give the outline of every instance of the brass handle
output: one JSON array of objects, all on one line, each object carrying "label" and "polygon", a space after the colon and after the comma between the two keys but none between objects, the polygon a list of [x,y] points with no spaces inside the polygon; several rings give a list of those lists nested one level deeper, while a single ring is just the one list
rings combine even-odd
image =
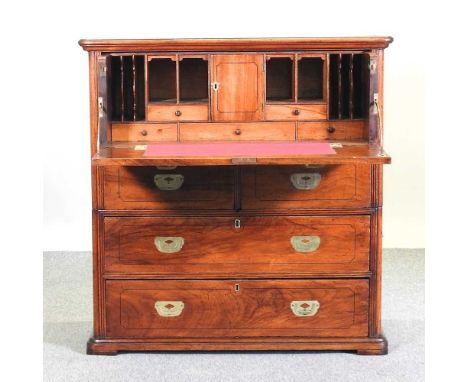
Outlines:
[{"label": "brass handle", "polygon": [[300,114],[300,110],[299,109],[295,109],[293,112],[293,114],[297,116],[298,115]]},{"label": "brass handle", "polygon": [[142,130],[141,133],[142,136],[147,136],[148,133],[147,130]]},{"label": "brass handle", "polygon": [[183,184],[184,180],[184,176],[181,174],[156,174],[154,177],[154,182],[157,188],[164,191],[171,191],[180,189]]},{"label": "brass handle", "polygon": [[241,135],[241,129],[237,129],[233,132],[237,135]]},{"label": "brass handle", "polygon": [[292,236],[290,240],[291,244],[293,248],[296,252],[304,253],[308,253],[316,251],[320,245],[321,240],[319,236]]},{"label": "brass handle", "polygon": [[154,243],[158,251],[164,253],[175,253],[180,252],[184,244],[184,238],[182,237],[166,237],[156,236],[154,240]]},{"label": "brass handle", "polygon": [[300,317],[305,316],[314,316],[318,311],[320,307],[320,305],[319,301],[315,300],[294,300],[296,301],[292,301],[290,306],[292,311],[295,315]]},{"label": "brass handle", "polygon": [[291,182],[296,189],[303,190],[312,190],[316,188],[319,184],[321,180],[321,174],[314,172],[312,173],[296,173],[292,174],[290,178]]},{"label": "brass handle", "polygon": [[160,316],[165,317],[175,317],[179,316],[182,312],[184,308],[184,303],[181,301],[156,301],[154,305],[155,309]]},{"label": "brass handle", "polygon": [[334,133],[336,131],[335,127],[329,126],[327,129],[328,132],[330,133]]},{"label": "brass handle", "polygon": [[181,116],[182,114],[183,113],[179,110],[175,111],[175,113],[176,116]]}]

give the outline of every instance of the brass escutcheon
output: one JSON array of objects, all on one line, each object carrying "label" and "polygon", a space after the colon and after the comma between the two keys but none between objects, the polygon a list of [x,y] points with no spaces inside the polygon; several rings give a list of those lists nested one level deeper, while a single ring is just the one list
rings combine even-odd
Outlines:
[{"label": "brass escutcheon", "polygon": [[292,301],[290,306],[292,311],[295,315],[300,317],[305,316],[314,316],[318,311],[320,307],[320,305],[319,301],[315,300],[295,300],[297,301]]}]

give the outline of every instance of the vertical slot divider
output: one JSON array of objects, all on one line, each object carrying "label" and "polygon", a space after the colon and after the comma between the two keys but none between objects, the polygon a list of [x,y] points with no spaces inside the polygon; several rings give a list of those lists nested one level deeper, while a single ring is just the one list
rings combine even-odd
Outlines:
[{"label": "vertical slot divider", "polygon": [[121,87],[120,91],[121,93],[121,120],[123,123],[124,119],[125,110],[124,99],[124,69],[123,56],[120,56],[120,67]]},{"label": "vertical slot divider", "polygon": [[353,66],[354,54],[350,54],[349,67],[349,118],[353,120],[353,95],[354,89],[353,91],[354,86],[353,79]]},{"label": "vertical slot divider", "polygon": [[145,54],[144,57],[144,101],[143,99],[144,104],[145,116],[144,120],[148,119],[147,118],[148,112],[149,94],[148,73],[148,67],[149,63],[148,62],[148,55]]},{"label": "vertical slot divider", "polygon": [[298,54],[294,54],[293,72],[294,78],[294,82],[293,80],[294,86],[293,93],[294,103],[297,103],[298,101]]},{"label": "vertical slot divider", "polygon": [[133,76],[132,81],[133,109],[133,121],[136,121],[136,111],[137,105],[136,86],[136,72],[135,59],[135,55],[132,55],[132,70]]},{"label": "vertical slot divider", "polygon": [[341,73],[342,60],[342,56],[341,52],[338,56],[337,70],[338,72],[338,98],[338,119],[342,119],[342,101],[341,103],[342,97],[342,92]]},{"label": "vertical slot divider", "polygon": [[179,62],[180,58],[179,54],[176,54],[176,104],[180,104],[180,86],[179,81],[180,83],[179,68]]}]

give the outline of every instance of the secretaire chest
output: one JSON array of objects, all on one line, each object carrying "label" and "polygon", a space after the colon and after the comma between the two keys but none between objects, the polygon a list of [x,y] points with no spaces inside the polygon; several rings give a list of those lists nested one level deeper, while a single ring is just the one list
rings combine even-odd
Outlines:
[{"label": "secretaire chest", "polygon": [[120,351],[185,350],[352,350],[362,354],[385,354],[388,348],[380,326],[381,292],[382,166],[391,159],[383,150],[383,51],[393,39],[389,37],[351,38],[159,40],[80,40],[80,45],[89,52],[93,213],[94,334],[87,344],[89,354],[115,354]]}]

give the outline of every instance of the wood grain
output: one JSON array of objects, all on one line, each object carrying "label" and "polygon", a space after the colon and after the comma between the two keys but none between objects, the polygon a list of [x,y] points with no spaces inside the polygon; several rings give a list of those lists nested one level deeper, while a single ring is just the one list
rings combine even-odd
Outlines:
[{"label": "wood grain", "polygon": [[[232,210],[234,203],[234,194],[233,171],[231,167],[178,167],[174,169],[168,169],[153,167],[106,167],[104,171],[104,183],[102,184],[104,197],[104,208],[109,209],[154,209],[158,210],[201,209],[225,209]],[[183,185],[177,190],[165,191],[158,188],[154,181],[155,175],[165,175],[180,174],[184,177]]]},{"label": "wood grain", "polygon": [[211,89],[212,108],[211,112],[214,121],[254,121],[263,119],[264,81],[263,55],[255,54],[238,54],[236,55],[213,55],[211,63],[212,67],[211,71],[212,81],[219,83],[219,90]]},{"label": "wood grain", "polygon": [[[369,272],[369,253],[370,221],[369,216],[341,216],[303,217],[247,216],[239,217],[235,216],[226,217],[106,217],[104,221],[105,229],[105,269],[106,273],[167,275],[196,278],[203,276],[229,277],[229,275],[285,277],[295,273],[305,276],[319,272]],[[184,239],[184,245],[179,252],[170,254],[159,252],[154,242],[156,236],[169,237],[180,237]],[[314,252],[306,253],[297,252],[291,244],[291,236],[320,236],[320,244]],[[234,223],[236,218],[240,220],[240,228],[235,228]]]},{"label": "wood grain", "polygon": [[[306,337],[325,336],[365,337],[368,333],[368,280],[299,280],[251,281],[237,280],[215,281],[130,281],[108,280],[106,284],[106,332],[109,337],[179,338],[184,337],[200,338],[234,336],[244,337],[259,336],[302,336]],[[316,300],[320,302],[320,307],[316,315],[298,317],[291,312],[290,303],[294,300]],[[179,317],[161,317],[155,311],[154,305],[156,301],[183,301],[185,307]],[[237,283],[240,291],[234,290]]]},{"label": "wood grain", "polygon": [[151,103],[149,103],[147,109],[147,120],[150,121],[208,121],[209,117],[209,110],[207,104],[191,105],[162,105]]},{"label": "wood grain", "polygon": [[180,123],[180,141],[243,141],[266,140],[272,141],[279,140],[295,140],[295,122],[286,123],[276,122],[262,122],[240,123],[231,122],[229,123]]},{"label": "wood grain", "polygon": [[[263,167],[259,166],[245,167],[242,173],[242,208],[252,210],[292,209],[323,208],[349,208],[370,207],[371,199],[370,166],[354,164],[323,166],[271,166]],[[291,175],[296,173],[313,174],[320,174],[320,182],[316,188],[311,190],[297,190],[291,182]]]},{"label": "wood grain", "polygon": [[111,127],[112,135],[112,141],[117,142],[121,141],[160,142],[176,142],[178,136],[176,123],[156,124],[158,123],[113,123]]},{"label": "wood grain", "polygon": [[217,52],[266,51],[292,51],[297,50],[301,51],[308,50],[345,50],[382,49],[387,47],[393,40],[391,36],[379,37],[370,36],[368,37],[342,37],[298,38],[247,38],[241,39],[237,38],[227,39],[145,39],[83,39],[79,40],[79,44],[84,49],[90,51],[114,52],[127,51],[141,52],[156,51],[162,52],[167,51],[171,52],[176,51],[203,52],[213,51]]},{"label": "wood grain", "polygon": [[266,105],[265,110],[265,119],[268,120],[301,121],[306,120],[326,120],[328,115],[327,110],[327,104],[285,104],[283,105]]},{"label": "wood grain", "polygon": [[367,136],[367,131],[368,125],[366,120],[354,120],[352,121],[339,121],[317,122],[299,122],[298,125],[297,140],[336,140],[359,141],[364,141]]}]

